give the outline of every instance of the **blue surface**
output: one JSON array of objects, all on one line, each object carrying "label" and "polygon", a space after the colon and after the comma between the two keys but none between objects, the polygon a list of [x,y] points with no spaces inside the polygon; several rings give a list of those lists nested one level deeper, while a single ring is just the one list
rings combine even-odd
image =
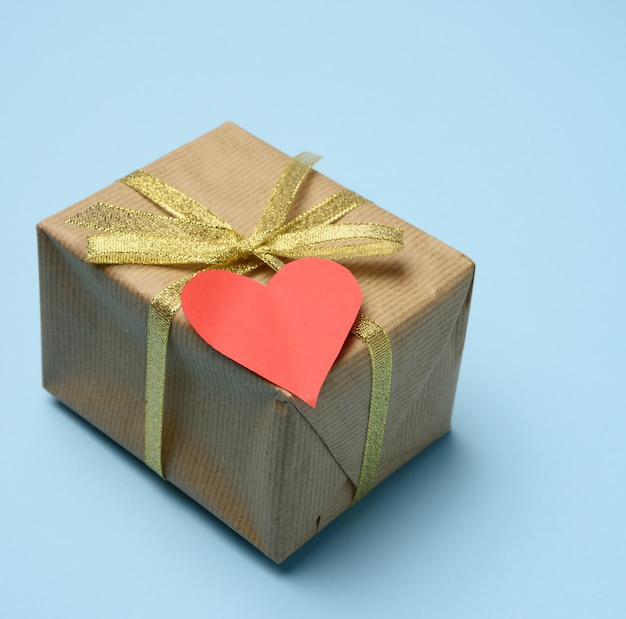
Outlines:
[{"label": "blue surface", "polygon": [[[0,614],[4,617],[342,617],[613,618],[626,616],[625,293],[626,7],[620,2],[313,2],[175,2],[111,2],[12,3],[2,8],[0,45],[3,301],[0,544]],[[229,118],[291,155],[306,149],[326,154],[318,169],[468,254],[479,265],[452,434],[427,450],[279,568],[48,396],[40,386],[35,223]]]}]

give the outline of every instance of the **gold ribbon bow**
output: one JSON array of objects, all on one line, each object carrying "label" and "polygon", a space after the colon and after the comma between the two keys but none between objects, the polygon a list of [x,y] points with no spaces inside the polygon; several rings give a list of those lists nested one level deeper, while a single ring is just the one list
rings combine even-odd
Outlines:
[{"label": "gold ribbon bow", "polygon": [[[348,190],[338,192],[286,223],[287,214],[303,181],[319,157],[310,153],[303,153],[294,158],[287,166],[275,186],[264,212],[251,235],[246,237],[238,233],[223,219],[191,198],[143,170],[137,170],[121,180],[170,214],[165,216],[99,203],[77,214],[65,222],[105,232],[88,238],[86,261],[99,264],[142,264],[161,265],[196,264],[206,268],[218,268],[244,274],[266,264],[276,271],[283,265],[283,260],[314,256],[322,258],[339,259],[389,255],[402,249],[402,230],[373,223],[335,224],[337,220],[363,203],[363,198]],[[180,307],[180,293],[193,274],[171,284],[155,296],[150,305],[148,320],[144,461],[163,478],[162,437],[167,342],[172,319]],[[353,502],[360,500],[371,488],[378,465],[383,438],[391,383],[391,346],[385,330],[360,312],[351,331],[366,344],[372,366],[372,386],[367,433],[359,481]]]}]

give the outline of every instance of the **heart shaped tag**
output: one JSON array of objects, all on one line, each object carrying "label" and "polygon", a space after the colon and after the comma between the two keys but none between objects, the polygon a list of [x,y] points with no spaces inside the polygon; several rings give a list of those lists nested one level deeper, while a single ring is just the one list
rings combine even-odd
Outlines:
[{"label": "heart shaped tag", "polygon": [[333,261],[315,258],[305,258],[288,263],[275,274],[266,286],[250,278],[227,271],[211,270],[200,272],[185,285],[181,297],[183,311],[196,332],[211,346],[226,356],[300,398],[314,408],[322,386],[354,322],[362,302],[362,295],[357,281],[348,269]]}]

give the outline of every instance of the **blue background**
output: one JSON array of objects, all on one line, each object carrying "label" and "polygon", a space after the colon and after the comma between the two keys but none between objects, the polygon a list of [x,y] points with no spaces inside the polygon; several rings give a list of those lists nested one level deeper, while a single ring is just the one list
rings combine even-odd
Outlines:
[{"label": "blue background", "polygon": [[[108,2],[7,2],[0,17],[2,226],[2,405],[0,409],[0,615],[7,617],[520,617],[626,617],[625,294],[626,6],[619,2],[236,2]],[[327,155],[317,169],[473,257],[479,267],[451,434],[424,452],[279,567],[52,399],[40,386],[39,326],[35,223],[225,121],[230,119],[291,155],[306,149]]]}]

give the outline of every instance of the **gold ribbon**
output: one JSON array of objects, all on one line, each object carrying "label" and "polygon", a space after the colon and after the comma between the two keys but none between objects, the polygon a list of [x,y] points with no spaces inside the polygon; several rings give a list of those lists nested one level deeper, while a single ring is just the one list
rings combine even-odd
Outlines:
[{"label": "gold ribbon", "polygon": [[[227,222],[207,208],[173,187],[140,169],[121,180],[171,215],[163,216],[101,203],[95,204],[65,222],[101,231],[105,234],[88,237],[86,261],[99,264],[146,264],[159,265],[196,264],[205,268],[218,268],[244,274],[266,264],[276,271],[284,264],[283,260],[312,256],[331,259],[344,259],[389,255],[402,249],[402,230],[373,223],[334,223],[339,219],[363,203],[363,198],[348,190],[339,191],[287,223],[286,217],[304,180],[319,157],[310,153],[303,153],[294,158],[287,166],[276,184],[261,218],[249,238],[237,233]],[[154,297],[150,305],[148,321],[145,414],[145,437],[144,458],[146,463],[163,478],[162,449],[163,411],[167,345],[172,320],[180,305],[180,293],[192,274],[168,286]],[[372,381],[369,416],[361,470],[353,504],[367,494],[373,483],[381,452],[391,383],[392,357],[389,339],[384,329],[360,312],[351,331],[366,344],[371,363]]]}]

